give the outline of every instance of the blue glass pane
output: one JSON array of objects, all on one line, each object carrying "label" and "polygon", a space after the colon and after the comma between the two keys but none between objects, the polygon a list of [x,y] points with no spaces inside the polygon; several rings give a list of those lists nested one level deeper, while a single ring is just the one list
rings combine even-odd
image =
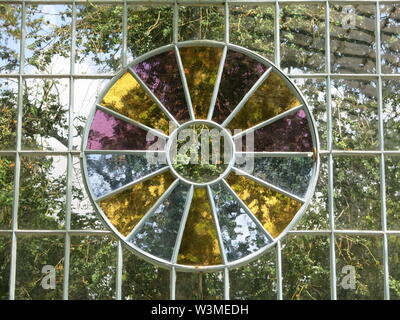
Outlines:
[{"label": "blue glass pane", "polygon": [[262,231],[247,214],[233,195],[232,195],[224,184],[220,183],[212,187],[212,192],[222,236],[223,243],[226,251],[228,261],[237,260],[257,251],[268,243],[268,240]]},{"label": "blue glass pane", "polygon": [[170,261],[172,257],[178,231],[184,210],[189,187],[180,183],[151,215],[139,229],[132,240],[131,242],[146,252]]},{"label": "blue glass pane", "polygon": [[161,158],[157,161],[149,161],[146,155],[142,154],[89,154],[87,158],[88,179],[93,192],[96,197],[102,196],[112,191],[151,173],[165,166],[165,162],[163,158]]}]

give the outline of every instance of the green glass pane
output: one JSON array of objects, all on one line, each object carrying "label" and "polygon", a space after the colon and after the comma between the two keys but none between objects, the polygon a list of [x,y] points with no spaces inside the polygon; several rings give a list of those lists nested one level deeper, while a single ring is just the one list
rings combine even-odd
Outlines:
[{"label": "green glass pane", "polygon": [[13,198],[14,190],[14,174],[15,162],[13,157],[0,157],[0,186],[1,184],[0,193],[0,229],[11,229],[12,211]]},{"label": "green glass pane", "polygon": [[1,235],[0,238],[0,300],[7,300],[9,297],[9,279],[10,274],[11,252],[11,236],[5,236]]}]

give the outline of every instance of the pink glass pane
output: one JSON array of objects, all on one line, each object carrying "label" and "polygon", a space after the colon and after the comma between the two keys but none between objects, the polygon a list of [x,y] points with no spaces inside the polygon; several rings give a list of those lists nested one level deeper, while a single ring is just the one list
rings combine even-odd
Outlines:
[{"label": "pink glass pane", "polygon": [[[259,129],[254,132],[254,151],[258,152],[261,151],[278,151],[301,152],[308,152],[312,150],[312,139],[306,114],[304,110],[299,110],[294,114],[287,116]],[[243,146],[240,149],[240,145],[236,142],[237,150],[241,149],[244,151],[246,147],[246,137],[242,137]]]},{"label": "pink glass pane", "polygon": [[157,142],[162,145],[163,141],[158,141],[161,138],[151,136],[147,137],[148,132],[132,124],[126,122],[100,110],[96,110],[96,112],[91,125],[88,138],[87,149],[96,150],[144,150],[149,149],[150,146]]},{"label": "pink glass pane", "polygon": [[238,104],[259,78],[266,70],[267,67],[263,64],[241,53],[233,51],[228,51],[227,54],[221,80],[219,91],[214,109],[213,120],[219,123],[222,123]]},{"label": "pink glass pane", "polygon": [[152,57],[136,65],[133,69],[159,100],[179,122],[185,122],[190,118],[184,94],[182,82],[176,60],[174,51],[168,51]]}]

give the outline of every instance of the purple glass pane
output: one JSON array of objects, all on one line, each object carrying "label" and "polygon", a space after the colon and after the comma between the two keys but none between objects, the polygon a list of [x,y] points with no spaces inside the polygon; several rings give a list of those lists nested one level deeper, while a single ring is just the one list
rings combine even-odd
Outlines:
[{"label": "purple glass pane", "polygon": [[174,117],[180,122],[184,122],[190,119],[189,112],[187,107],[180,75],[176,60],[174,51],[168,51],[152,57],[138,64],[133,68],[136,73]]},{"label": "purple glass pane", "polygon": [[241,53],[233,51],[228,51],[227,54],[222,75],[220,86],[214,109],[213,120],[219,123],[222,123],[238,104],[259,78],[266,70],[267,67],[263,64]]},{"label": "purple glass pane", "polygon": [[[147,136],[148,132],[134,125],[130,124],[107,113],[97,109],[91,125],[88,138],[87,149],[96,150],[145,150],[156,143],[163,147],[164,141],[158,141],[160,138],[153,136],[149,138]],[[152,149],[155,149],[153,145]]]},{"label": "purple glass pane", "polygon": [[[298,152],[307,152],[312,151],[312,139],[305,110],[299,110],[294,114],[290,115],[259,129],[254,132],[254,151],[259,152],[263,151]],[[246,137],[242,137],[243,146],[241,149],[237,140],[236,143],[237,150],[246,150]]]}]

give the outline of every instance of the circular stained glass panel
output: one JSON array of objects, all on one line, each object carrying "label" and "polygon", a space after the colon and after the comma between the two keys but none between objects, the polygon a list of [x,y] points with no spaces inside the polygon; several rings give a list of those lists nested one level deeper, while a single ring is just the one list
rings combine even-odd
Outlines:
[{"label": "circular stained glass panel", "polygon": [[312,116],[306,102],[297,88],[279,69],[266,59],[244,48],[228,44],[206,41],[197,41],[162,47],[140,57],[114,77],[99,97],[88,120],[82,147],[84,154],[82,161],[85,183],[92,201],[106,224],[122,241],[138,255],[155,264],[187,270],[217,270],[247,263],[275,244],[299,219],[306,209],[315,187],[319,166],[317,133]]}]

